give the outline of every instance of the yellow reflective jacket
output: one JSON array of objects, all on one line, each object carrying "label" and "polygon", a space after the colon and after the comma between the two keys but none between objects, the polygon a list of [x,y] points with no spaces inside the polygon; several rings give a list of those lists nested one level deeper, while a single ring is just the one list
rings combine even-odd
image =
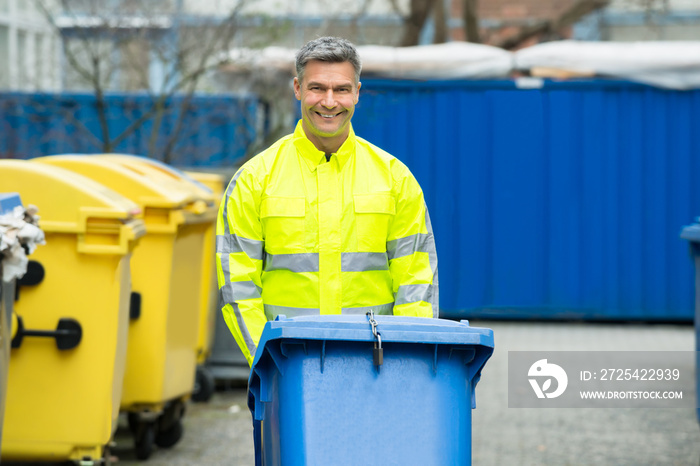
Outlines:
[{"label": "yellow reflective jacket", "polygon": [[438,317],[438,289],[437,256],[430,220],[420,187],[406,166],[393,156],[355,135],[351,127],[348,138],[330,160],[307,139],[299,121],[294,133],[283,138],[242,166],[233,177],[222,200],[217,221],[217,271],[220,305],[226,322],[250,365],[265,323],[281,314],[289,317],[312,314],[363,314],[372,308],[376,314],[431,317]]}]

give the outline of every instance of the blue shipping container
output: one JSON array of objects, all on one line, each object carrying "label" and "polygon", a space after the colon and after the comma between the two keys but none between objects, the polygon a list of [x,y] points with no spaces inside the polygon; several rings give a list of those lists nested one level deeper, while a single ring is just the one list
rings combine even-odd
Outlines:
[{"label": "blue shipping container", "polygon": [[[157,131],[153,131],[155,121],[153,117],[154,97],[140,93],[110,93],[105,95],[106,109],[103,114],[112,142],[127,130],[127,135],[112,148],[112,152],[143,155],[181,167],[215,167],[231,168],[241,161],[260,134],[260,109],[258,97],[251,95],[195,95],[188,101],[186,96],[177,95],[165,101],[162,121]],[[103,153],[104,130],[95,95],[90,93],[33,94],[29,93],[0,93],[0,158],[14,158],[25,159],[62,153]],[[144,122],[132,131],[129,127],[140,120]],[[173,143],[172,150],[166,155],[168,143]],[[155,144],[151,144],[152,134],[156,134]]]},{"label": "blue shipping container", "polygon": [[560,319],[691,321],[694,313],[693,268],[688,258],[687,246],[678,236],[681,227],[700,214],[700,184],[696,181],[700,168],[700,91],[669,91],[626,82],[597,80],[584,82],[543,82],[541,88],[520,89],[514,81],[461,82],[364,81],[353,124],[357,134],[400,158],[408,165],[424,189],[436,237],[439,258],[441,316],[455,318],[533,318]]}]

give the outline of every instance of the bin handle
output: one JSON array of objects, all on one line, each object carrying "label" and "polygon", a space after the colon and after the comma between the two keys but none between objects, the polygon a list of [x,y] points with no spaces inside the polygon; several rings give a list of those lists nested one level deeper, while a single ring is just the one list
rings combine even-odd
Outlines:
[{"label": "bin handle", "polygon": [[140,318],[141,314],[141,301],[142,303],[141,293],[132,291],[130,295],[129,312],[130,320],[136,320]]},{"label": "bin handle", "polygon": [[60,318],[56,330],[38,330],[26,329],[24,326],[22,316],[17,316],[17,326],[16,333],[11,342],[11,348],[20,348],[24,337],[44,337],[55,338],[58,350],[65,350],[72,349],[79,345],[82,338],[82,328],[77,320],[70,318]]},{"label": "bin handle", "polygon": [[15,291],[15,301],[18,301],[21,287],[26,286],[35,286],[41,283],[45,277],[45,270],[43,266],[40,262],[33,260],[29,260],[27,264],[27,271],[24,276],[17,280]]}]

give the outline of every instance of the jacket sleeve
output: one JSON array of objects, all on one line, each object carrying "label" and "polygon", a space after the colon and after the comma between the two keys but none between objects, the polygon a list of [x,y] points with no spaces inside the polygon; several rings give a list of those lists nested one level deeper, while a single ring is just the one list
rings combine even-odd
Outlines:
[{"label": "jacket sleeve", "polygon": [[393,315],[429,317],[439,317],[439,307],[437,255],[433,233],[427,209],[420,186],[408,169],[404,169],[395,186],[396,206],[396,214],[391,224],[387,241],[387,251],[395,301]]},{"label": "jacket sleeve", "polygon": [[261,294],[262,290],[261,277],[264,246],[259,211],[260,188],[254,174],[244,166],[233,177],[221,202],[217,219],[216,254],[217,277],[219,290],[219,304],[225,321],[249,364],[252,365],[256,350],[266,321]]}]

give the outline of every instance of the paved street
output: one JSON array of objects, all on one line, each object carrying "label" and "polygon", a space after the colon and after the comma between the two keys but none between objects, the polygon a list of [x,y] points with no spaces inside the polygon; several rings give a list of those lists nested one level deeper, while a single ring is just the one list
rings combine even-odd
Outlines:
[{"label": "paved street", "polygon": [[[477,409],[473,413],[473,464],[477,466],[526,465],[694,465],[700,464],[700,428],[694,409],[593,409],[508,409],[507,392],[507,356],[509,350],[530,350],[693,351],[695,332],[691,325],[597,324],[563,323],[485,322],[472,321],[470,325],[493,328],[495,335],[496,351],[484,370],[476,392]],[[204,404],[190,404],[185,419],[185,438],[171,450],[157,450],[146,463],[136,461],[130,447],[131,440],[125,428],[119,431],[113,454],[119,457],[119,465],[130,466],[145,464],[152,466],[207,465],[252,465],[254,461],[250,415],[245,404],[245,387],[239,387],[217,392],[211,402]]]},{"label": "paved street", "polygon": [[474,321],[471,325],[493,327],[497,349],[487,365],[476,391],[477,408],[473,413],[473,464],[480,466],[513,465],[638,465],[699,465],[700,461],[700,430],[694,409],[594,409],[509,409],[507,397],[507,359],[509,350],[584,351],[694,351],[695,330],[691,325],[683,326],[662,325],[488,322],[481,323]]},{"label": "paved street", "polygon": [[209,403],[190,403],[184,419],[185,427],[185,436],[173,449],[157,450],[148,461],[142,462],[135,459],[132,448],[132,440],[125,422],[116,437],[117,444],[111,453],[119,458],[118,466],[140,465],[157,466],[227,465],[254,465],[254,450],[252,442],[252,431],[251,416],[246,404],[246,387],[239,387],[218,391]]}]

